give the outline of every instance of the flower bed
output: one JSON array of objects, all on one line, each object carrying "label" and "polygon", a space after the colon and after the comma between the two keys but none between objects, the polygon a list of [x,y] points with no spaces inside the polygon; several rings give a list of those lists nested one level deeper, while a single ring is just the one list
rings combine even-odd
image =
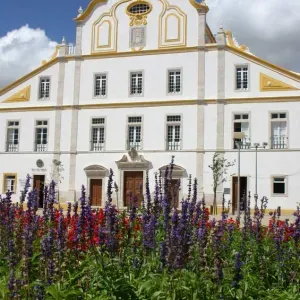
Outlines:
[{"label": "flower bed", "polygon": [[295,222],[281,221],[276,213],[272,214],[268,227],[263,227],[260,222],[264,216],[267,202],[265,197],[252,217],[247,206],[242,227],[238,220],[229,219],[223,202],[222,217],[220,221],[210,220],[204,199],[197,199],[197,180],[193,184],[189,178],[189,196],[181,202],[181,210],[172,209],[174,199],[170,190],[173,164],[164,175],[164,180],[156,177],[156,185],[153,199],[151,199],[148,180],[142,207],[137,207],[137,197],[132,197],[130,206],[127,211],[119,212],[112,202],[113,173],[109,177],[105,210],[92,210],[83,186],[81,197],[72,207],[70,203],[66,212],[55,208],[55,182],[44,190],[44,208],[42,214],[38,213],[38,193],[33,190],[29,192],[29,175],[19,204],[12,204],[9,191],[0,202],[0,299],[181,299],[299,299],[300,287],[300,214],[299,207],[295,213]]}]

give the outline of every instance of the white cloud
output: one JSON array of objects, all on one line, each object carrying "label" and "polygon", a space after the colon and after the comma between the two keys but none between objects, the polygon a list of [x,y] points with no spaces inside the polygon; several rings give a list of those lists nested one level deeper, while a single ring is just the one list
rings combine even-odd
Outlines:
[{"label": "white cloud", "polygon": [[207,0],[207,4],[210,8],[207,21],[214,33],[216,33],[221,25],[227,30],[231,30],[239,43],[247,45],[252,53],[275,64],[279,65],[294,71],[300,72],[300,42],[299,38],[300,34],[300,13],[300,0],[294,0],[285,1],[279,0]]},{"label": "white cloud", "polygon": [[17,79],[41,65],[41,61],[49,58],[53,52],[57,43],[49,39],[46,35],[44,30],[31,28],[27,25],[7,33],[6,36],[0,38],[0,88]]}]

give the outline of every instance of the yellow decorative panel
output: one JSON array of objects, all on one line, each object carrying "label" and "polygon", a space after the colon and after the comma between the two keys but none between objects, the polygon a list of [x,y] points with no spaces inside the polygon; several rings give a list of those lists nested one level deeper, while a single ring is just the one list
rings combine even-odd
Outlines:
[{"label": "yellow decorative panel", "polygon": [[174,5],[170,5],[166,0],[160,0],[163,6],[162,12],[159,17],[159,32],[158,36],[159,36],[158,44],[159,48],[169,48],[182,46],[186,46],[187,30],[187,17],[185,13],[178,7]]},{"label": "yellow decorative panel", "polygon": [[93,26],[92,47],[92,53],[95,53],[103,51],[107,52],[108,51],[116,51],[116,22],[113,17],[109,16],[103,16],[99,21],[95,22]]},{"label": "yellow decorative panel", "polygon": [[27,86],[27,87],[21,90],[10,97],[3,101],[3,103],[21,102],[29,101],[30,99],[31,86]]},{"label": "yellow decorative panel", "polygon": [[261,73],[260,74],[260,90],[261,92],[268,91],[288,91],[299,90],[299,89],[295,87],[285,83],[279,80],[273,78],[265,74]]},{"label": "yellow decorative panel", "polygon": [[[104,13],[93,23],[92,28],[91,54],[99,53],[103,53],[116,52],[117,50],[118,26],[118,20],[116,17],[116,9],[122,4],[132,0],[120,0],[113,5],[109,11]],[[78,18],[75,20],[79,21],[82,20]]]},{"label": "yellow decorative panel", "polygon": [[102,48],[110,48],[112,43],[112,39],[111,41],[112,35],[112,24],[110,20],[105,20],[98,26],[97,31],[97,49]]}]

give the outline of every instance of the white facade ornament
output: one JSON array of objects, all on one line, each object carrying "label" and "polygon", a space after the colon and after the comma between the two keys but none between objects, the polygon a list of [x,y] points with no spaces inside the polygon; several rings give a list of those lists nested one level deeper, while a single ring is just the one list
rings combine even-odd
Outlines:
[{"label": "white facade ornament", "polygon": [[82,15],[83,11],[82,7],[80,5],[80,8],[78,10],[78,17]]}]

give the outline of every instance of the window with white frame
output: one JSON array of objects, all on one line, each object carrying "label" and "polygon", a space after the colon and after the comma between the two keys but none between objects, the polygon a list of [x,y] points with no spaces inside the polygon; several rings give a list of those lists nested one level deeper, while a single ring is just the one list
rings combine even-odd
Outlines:
[{"label": "window with white frame", "polygon": [[143,93],[143,73],[141,72],[134,72],[130,73],[130,95],[135,96],[141,96]]},{"label": "window with white frame", "polygon": [[244,138],[240,139],[238,138],[234,138],[233,140],[234,146],[233,144],[234,149],[237,149],[238,147],[237,143],[240,143],[240,147],[243,149],[248,147],[248,143],[250,143],[250,131],[249,114],[247,113],[237,113],[239,114],[234,114],[233,132],[233,136],[237,133],[242,133],[244,134]]},{"label": "window with white frame", "polygon": [[16,175],[10,174],[4,174],[4,182],[3,193],[7,193],[5,192],[9,191],[15,194],[16,190]]},{"label": "window with white frame", "polygon": [[169,70],[168,73],[168,93],[170,94],[174,94],[181,93],[181,84],[182,78],[181,80],[182,75],[181,74],[181,70]]},{"label": "window with white frame", "polygon": [[287,186],[286,177],[284,176],[277,176],[272,178],[273,181],[272,186],[273,191],[273,195],[286,195],[287,193]]},{"label": "window with white frame", "polygon": [[107,75],[105,74],[97,74],[95,75],[94,90],[94,97],[106,97],[107,93]]},{"label": "window with white frame", "polygon": [[280,113],[271,113],[271,148],[274,149],[283,149],[287,148],[287,143],[288,139],[287,132],[287,114],[282,112],[278,112]]},{"label": "window with white frame", "polygon": [[237,66],[236,69],[236,90],[248,90],[249,84],[248,82],[249,74],[248,66],[246,65],[242,66]]},{"label": "window with white frame", "polygon": [[142,117],[140,116],[136,116],[134,117],[128,117],[128,132],[127,149],[129,150],[133,148],[136,150],[141,150],[142,147],[141,146],[142,138],[141,140],[142,122]]},{"label": "window with white frame", "polygon": [[105,118],[94,118],[92,119],[91,142],[91,151],[104,151],[105,141]]},{"label": "window with white frame", "polygon": [[171,116],[167,116],[167,150],[180,150],[181,148],[181,116],[179,115],[173,115]]},{"label": "window with white frame", "polygon": [[47,151],[48,141],[48,121],[42,120],[38,120],[37,122],[36,120],[35,133],[35,151],[40,152],[42,152]]},{"label": "window with white frame", "polygon": [[40,78],[40,83],[39,94],[39,98],[42,99],[48,99],[50,96],[50,78],[48,77],[44,77]]},{"label": "window with white frame", "polygon": [[19,149],[19,121],[8,121],[7,130],[7,140],[6,151],[9,152],[17,152]]}]

